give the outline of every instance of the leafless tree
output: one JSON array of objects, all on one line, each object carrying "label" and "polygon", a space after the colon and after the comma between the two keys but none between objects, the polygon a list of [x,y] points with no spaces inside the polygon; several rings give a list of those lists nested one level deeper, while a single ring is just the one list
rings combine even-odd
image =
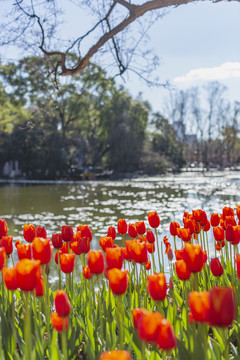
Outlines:
[{"label": "leafless tree", "polygon": [[[123,75],[128,69],[133,71],[150,82],[148,74],[158,63],[158,59],[147,45],[146,37],[149,29],[169,8],[193,2],[193,0],[151,0],[147,1],[115,0],[65,0],[65,4],[70,2],[78,7],[81,14],[83,10],[88,11],[94,19],[94,24],[87,29],[75,39],[68,41],[59,38],[58,31],[62,13],[58,6],[57,0],[7,0],[0,0],[2,9],[7,6],[4,16],[4,21],[0,27],[1,35],[0,46],[13,43],[27,46],[34,49],[38,48],[47,58],[58,59],[54,64],[55,72],[61,75],[74,75],[83,70],[92,58],[101,52],[101,66],[103,60],[102,53],[111,55],[110,65],[118,64],[116,74]],[[73,63],[69,57],[70,52],[78,52],[79,58]],[[134,23],[134,31],[129,26]],[[144,46],[139,46],[145,40]],[[145,50],[139,51],[140,48]]]}]

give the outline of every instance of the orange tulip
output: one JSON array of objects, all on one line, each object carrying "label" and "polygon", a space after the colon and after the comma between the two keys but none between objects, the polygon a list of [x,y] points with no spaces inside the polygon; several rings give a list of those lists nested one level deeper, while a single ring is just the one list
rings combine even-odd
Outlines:
[{"label": "orange tulip", "polygon": [[63,290],[58,290],[56,293],[54,301],[55,305],[56,312],[57,312],[59,316],[64,317],[68,316],[69,315],[71,311],[71,307],[69,299],[65,291]]},{"label": "orange tulip", "polygon": [[88,266],[84,266],[83,269],[83,275],[85,279],[91,279],[92,275],[91,277],[91,272],[89,267]]},{"label": "orange tulip", "polygon": [[70,242],[70,248],[71,248],[75,255],[80,255],[81,253],[80,249],[79,248],[78,241],[74,241]]},{"label": "orange tulip", "polygon": [[236,258],[235,262],[236,260],[237,270],[237,275],[240,280],[240,254],[238,254],[237,253]]},{"label": "orange tulip", "polygon": [[79,225],[77,228],[77,232],[80,232],[81,233],[81,237],[85,237],[89,239],[90,243],[92,239],[92,233],[91,228],[87,225]]},{"label": "orange tulip", "polygon": [[180,226],[179,223],[175,222],[171,222],[170,225],[170,234],[173,236],[175,236],[179,233],[177,233],[177,229],[181,227]]},{"label": "orange tulip", "polygon": [[119,234],[123,235],[127,233],[127,224],[125,219],[119,219],[118,222],[117,226],[118,232]]},{"label": "orange tulip", "polygon": [[128,285],[128,270],[121,271],[120,269],[115,268],[108,270],[108,278],[111,291],[116,295],[121,295],[125,293],[127,289]]},{"label": "orange tulip", "polygon": [[45,228],[43,227],[38,227],[37,225],[36,232],[36,237],[38,237],[46,239],[47,237],[47,233]]},{"label": "orange tulip", "polygon": [[151,261],[148,261],[145,266],[146,270],[150,270],[151,268]]},{"label": "orange tulip", "polygon": [[219,277],[219,276],[223,275],[223,268],[221,263],[219,259],[217,258],[212,258],[210,262],[210,269],[212,273],[215,277]]},{"label": "orange tulip", "polygon": [[18,288],[17,277],[17,272],[15,267],[12,267],[8,268],[4,268],[3,271],[3,280],[8,290],[16,290]]},{"label": "orange tulip", "polygon": [[145,234],[146,230],[146,227],[144,221],[138,221],[140,222],[136,222],[135,227],[136,225],[136,229],[138,233],[138,234],[142,235]]},{"label": "orange tulip", "polygon": [[62,240],[66,242],[69,242],[73,240],[73,230],[71,225],[64,225],[61,230]]},{"label": "orange tulip", "polygon": [[129,352],[122,350],[116,350],[112,351],[107,351],[101,354],[100,360],[131,360],[131,356],[130,356]]},{"label": "orange tulip", "polygon": [[72,272],[74,268],[75,262],[75,254],[63,253],[61,254],[60,255],[60,263],[61,271],[63,271],[65,273],[72,273]]},{"label": "orange tulip", "polygon": [[105,236],[107,237],[100,237],[100,239],[99,243],[103,251],[106,252],[107,248],[111,248],[113,247],[114,239],[113,241],[112,237]]},{"label": "orange tulip", "polygon": [[5,248],[1,247],[0,248],[0,270],[2,270],[4,265],[6,261],[6,253]]},{"label": "orange tulip", "polygon": [[146,243],[148,253],[154,253],[155,251],[155,244],[153,243]]},{"label": "orange tulip", "polygon": [[107,268],[109,269],[116,268],[121,269],[122,267],[124,258],[123,253],[121,248],[108,248],[106,251],[106,258]]},{"label": "orange tulip", "polygon": [[223,241],[224,239],[224,229],[221,227],[217,227],[219,226],[213,228],[213,234],[216,241]]},{"label": "orange tulip", "polygon": [[13,237],[5,235],[6,236],[2,236],[2,238],[0,240],[0,247],[4,247],[7,255],[8,255],[12,254],[13,250]]},{"label": "orange tulip", "polygon": [[37,237],[33,240],[32,246],[33,258],[36,260],[40,260],[42,264],[47,264],[50,262],[51,258],[52,251],[50,243],[50,239],[45,239]]},{"label": "orange tulip", "polygon": [[53,328],[55,328],[58,332],[62,332],[63,330],[63,325],[65,330],[68,329],[68,319],[67,317],[63,318],[58,315],[57,312],[55,312],[51,314],[51,321]]},{"label": "orange tulip", "polygon": [[152,298],[153,300],[157,301],[164,300],[166,296],[167,292],[167,285],[165,275],[162,273],[156,273],[152,275],[149,275],[147,278],[147,289],[149,294]]},{"label": "orange tulip", "polygon": [[202,210],[200,209],[196,209],[198,210],[192,210],[192,214],[194,219],[196,222],[200,222],[202,218]]},{"label": "orange tulip", "polygon": [[108,228],[107,236],[111,236],[114,241],[116,237],[116,231],[115,227],[111,226]]},{"label": "orange tulip", "polygon": [[163,318],[161,314],[157,312],[152,312],[148,311],[148,312],[141,313],[137,322],[137,330],[139,338],[143,341],[149,342],[152,343],[156,342],[161,322]]},{"label": "orange tulip", "polygon": [[145,314],[146,314],[150,313],[145,309],[143,308],[136,308],[132,310],[133,324],[136,329],[137,329],[138,325],[138,321],[140,317],[141,316]]},{"label": "orange tulip", "polygon": [[176,260],[179,260],[183,259],[183,255],[184,249],[180,249],[182,250],[175,250],[175,252]]},{"label": "orange tulip", "polygon": [[236,205],[236,211],[238,219],[240,219],[240,206]]},{"label": "orange tulip", "polygon": [[5,219],[0,219],[0,239],[2,236],[6,236],[8,231],[8,228],[7,223]]},{"label": "orange tulip", "polygon": [[189,304],[190,308],[193,318],[196,322],[207,322],[209,321],[210,311],[210,292],[207,291],[199,292],[194,291],[189,294]]},{"label": "orange tulip", "polygon": [[101,250],[95,250],[97,251],[91,250],[88,254],[88,265],[92,274],[101,274],[104,270],[104,261],[103,254]]},{"label": "orange tulip", "polygon": [[26,225],[28,224],[24,224],[23,232],[23,236],[26,241],[30,243],[33,241],[36,236],[36,230],[34,225],[32,224]]},{"label": "orange tulip", "polygon": [[52,234],[52,243],[53,247],[57,249],[61,248],[63,244],[62,240],[62,236],[61,233],[56,233],[58,234]]},{"label": "orange tulip", "polygon": [[160,223],[160,219],[158,214],[156,213],[158,212],[149,212],[148,214],[148,218],[149,224],[152,228],[156,228],[159,227]]},{"label": "orange tulip", "polygon": [[200,272],[202,269],[204,265],[205,260],[205,256],[202,250],[200,245],[195,245],[186,243],[183,254],[183,259],[185,262],[190,272]]},{"label": "orange tulip", "polygon": [[169,350],[174,349],[177,345],[176,337],[173,329],[170,323],[167,319],[162,319],[160,323],[159,330],[159,331],[157,335],[156,342],[158,346],[161,350]]},{"label": "orange tulip", "polygon": [[191,273],[188,268],[184,260],[179,260],[175,262],[175,267],[177,275],[180,280],[188,280],[190,278],[191,274]]},{"label": "orange tulip", "polygon": [[236,305],[234,297],[233,290],[231,287],[213,287],[210,292],[210,324],[213,326],[227,327],[231,325],[235,317],[236,309]]},{"label": "orange tulip", "polygon": [[145,263],[148,261],[147,248],[146,244],[145,242],[141,242],[137,240],[133,240],[131,244],[131,255],[130,255],[132,259],[133,260],[137,263]]},{"label": "orange tulip", "polygon": [[21,259],[16,265],[18,287],[22,290],[25,291],[31,291],[35,288],[36,284],[40,278],[41,276],[41,269],[40,264],[42,263],[38,260]]},{"label": "orange tulip", "polygon": [[138,234],[137,229],[135,224],[129,223],[128,228],[128,233],[131,238],[136,238]]}]

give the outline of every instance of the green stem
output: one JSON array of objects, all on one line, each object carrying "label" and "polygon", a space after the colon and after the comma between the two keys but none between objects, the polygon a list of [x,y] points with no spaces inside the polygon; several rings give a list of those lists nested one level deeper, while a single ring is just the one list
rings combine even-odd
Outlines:
[{"label": "green stem", "polygon": [[23,295],[24,299],[25,316],[24,321],[24,328],[25,346],[25,352],[24,350],[25,359],[27,360],[31,359],[31,333],[32,335],[31,326],[30,310],[29,305],[29,293],[25,291]]},{"label": "green stem", "polygon": [[156,241],[157,245],[158,256],[159,264],[159,271],[161,271],[161,265],[162,267],[161,262],[160,253],[158,240],[157,229],[155,228]]},{"label": "green stem", "polygon": [[99,288],[98,291],[98,305],[99,311],[100,327],[100,336],[102,340],[104,339],[103,332],[103,325],[102,308],[102,299],[101,294],[100,277],[102,275],[97,275],[98,287]]},{"label": "green stem", "polygon": [[123,296],[120,295],[116,296],[116,302],[118,315],[117,316],[118,320],[119,334],[119,340],[120,350],[123,350],[123,328],[122,324],[123,320],[122,313],[122,297]]},{"label": "green stem", "polygon": [[67,343],[67,330],[65,328],[65,318],[63,318],[63,324],[62,339],[62,349],[64,360],[67,360],[68,358]]}]

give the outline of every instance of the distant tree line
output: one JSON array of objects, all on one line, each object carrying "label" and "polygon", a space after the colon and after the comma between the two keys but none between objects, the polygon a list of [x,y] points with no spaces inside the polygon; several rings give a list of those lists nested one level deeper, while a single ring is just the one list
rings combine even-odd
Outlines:
[{"label": "distant tree line", "polygon": [[[39,57],[27,57],[15,63],[0,64],[0,173],[2,177],[7,163],[17,163],[19,168],[19,176],[42,179],[47,178],[79,178],[109,171],[114,174],[120,174],[139,171],[149,174],[161,173],[169,169],[177,171],[189,163],[202,161],[205,165],[211,161],[217,162],[225,154],[232,164],[239,161],[237,148],[239,148],[238,128],[239,104],[235,104],[234,110],[222,112],[217,115],[211,110],[203,116],[198,100],[198,94],[196,89],[186,92],[175,93],[167,104],[169,112],[165,117],[159,113],[152,114],[150,105],[139,97],[134,100],[126,90],[107,77],[102,68],[91,63],[81,72],[74,77],[56,79],[51,62],[47,62]],[[190,142],[186,138],[186,128],[190,124],[195,135]],[[205,134],[206,119],[208,119],[207,131]]]}]

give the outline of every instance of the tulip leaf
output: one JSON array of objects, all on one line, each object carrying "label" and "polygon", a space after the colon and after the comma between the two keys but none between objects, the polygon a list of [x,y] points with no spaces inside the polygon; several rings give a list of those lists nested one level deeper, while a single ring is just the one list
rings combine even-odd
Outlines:
[{"label": "tulip leaf", "polygon": [[179,340],[178,339],[177,344],[178,350],[179,360],[190,360],[192,359],[191,354],[186,348],[183,342]]}]

